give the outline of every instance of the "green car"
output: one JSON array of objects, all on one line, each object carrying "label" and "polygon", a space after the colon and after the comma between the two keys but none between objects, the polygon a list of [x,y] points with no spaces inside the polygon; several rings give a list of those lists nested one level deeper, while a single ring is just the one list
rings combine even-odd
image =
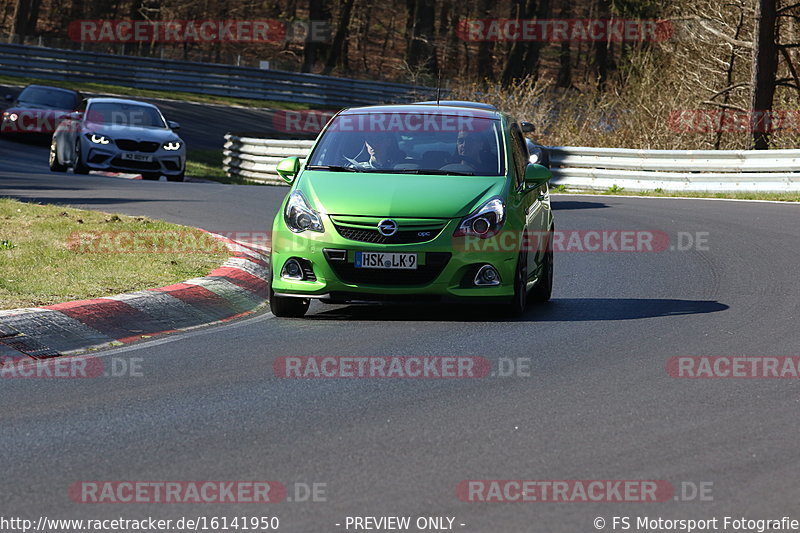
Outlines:
[{"label": "green car", "polygon": [[296,156],[279,161],[276,172],[291,185],[272,230],[270,306],[278,317],[301,317],[307,312],[312,297],[327,303],[456,301],[499,304],[511,315],[521,315],[529,301],[545,302],[550,299],[553,275],[552,239],[553,219],[548,189],[549,169],[530,162],[523,131],[530,131],[528,123],[520,123],[489,105],[469,102],[428,102],[419,104],[377,106],[346,109],[335,115],[321,132],[304,165]]}]

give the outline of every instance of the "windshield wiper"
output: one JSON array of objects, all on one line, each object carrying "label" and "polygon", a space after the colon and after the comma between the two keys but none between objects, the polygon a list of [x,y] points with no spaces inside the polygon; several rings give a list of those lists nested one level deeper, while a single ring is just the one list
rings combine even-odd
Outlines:
[{"label": "windshield wiper", "polygon": [[386,169],[384,170],[370,169],[365,172],[395,174],[417,174],[440,175],[457,175],[470,176],[475,173],[450,170],[426,169]]},{"label": "windshield wiper", "polygon": [[333,165],[308,165],[305,170],[325,170],[337,172],[363,172],[363,170],[358,168],[348,167]]}]

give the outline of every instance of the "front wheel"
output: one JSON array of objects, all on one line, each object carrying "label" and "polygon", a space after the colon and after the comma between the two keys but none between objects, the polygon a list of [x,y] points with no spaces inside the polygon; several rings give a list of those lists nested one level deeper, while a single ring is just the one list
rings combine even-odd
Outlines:
[{"label": "front wheel", "polygon": [[[545,303],[551,299],[553,282],[553,253],[552,236],[548,243],[545,255],[543,259],[542,272],[540,277],[532,291],[531,296],[532,301],[539,303]],[[551,237],[553,232],[551,228]]]},{"label": "front wheel", "polygon": [[67,166],[61,163],[58,156],[57,146],[57,142],[54,136],[51,141],[49,157],[49,167],[51,171],[58,172],[64,172],[67,170]]},{"label": "front wheel", "polygon": [[83,161],[83,156],[81,152],[81,143],[79,139],[77,139],[75,145],[73,171],[75,174],[79,174],[84,175],[88,174],[90,169],[85,164]]},{"label": "front wheel", "polygon": [[514,295],[511,301],[505,308],[506,314],[512,317],[518,317],[523,314],[527,306],[527,299],[528,295],[527,288],[527,258],[525,253],[520,253],[518,257],[517,267],[515,271],[514,284]]},{"label": "front wheel", "polygon": [[270,286],[269,295],[269,302],[271,311],[276,317],[301,318],[305,315],[310,305],[310,299],[305,298],[285,297],[275,295]]},{"label": "front wheel", "polygon": [[167,181],[174,182],[183,182],[185,178],[185,174],[183,171],[181,174],[175,175],[169,176],[171,175],[167,175]]},{"label": "front wheel", "polygon": [[142,173],[142,178],[145,180],[158,181],[160,178],[160,174],[158,173]]}]

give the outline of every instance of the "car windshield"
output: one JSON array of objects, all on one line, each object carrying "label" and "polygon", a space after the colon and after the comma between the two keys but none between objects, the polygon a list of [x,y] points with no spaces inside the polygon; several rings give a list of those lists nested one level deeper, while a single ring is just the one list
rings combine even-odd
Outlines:
[{"label": "car windshield", "polygon": [[62,110],[71,110],[75,108],[77,103],[77,95],[74,93],[53,88],[39,87],[28,87],[21,92],[17,98],[19,104],[38,106]]},{"label": "car windshield", "polygon": [[165,128],[167,127],[162,116],[156,108],[150,106],[122,103],[98,102],[90,104],[87,114],[87,121],[99,124],[113,125],[118,126],[128,126],[150,128]]},{"label": "car windshield", "polygon": [[308,162],[306,168],[312,170],[391,173],[499,176],[505,174],[501,122],[496,119],[478,118],[470,114],[414,113],[374,113],[361,115],[349,114],[335,117],[324,133]]}]

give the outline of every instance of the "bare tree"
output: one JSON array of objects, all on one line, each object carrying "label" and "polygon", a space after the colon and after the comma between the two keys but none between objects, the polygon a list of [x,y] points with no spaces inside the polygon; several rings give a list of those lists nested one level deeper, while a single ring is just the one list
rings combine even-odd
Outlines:
[{"label": "bare tree", "polygon": [[25,37],[30,36],[35,34],[41,4],[41,0],[17,0],[12,19],[12,30],[8,42],[12,42],[16,35],[22,43]]},{"label": "bare tree", "polygon": [[756,0],[755,27],[753,46],[753,63],[751,85],[752,96],[751,109],[753,116],[751,123],[753,134],[753,148],[759,150],[769,149],[769,115],[772,111],[776,84],[777,62],[776,27],[777,11],[776,0]]}]

